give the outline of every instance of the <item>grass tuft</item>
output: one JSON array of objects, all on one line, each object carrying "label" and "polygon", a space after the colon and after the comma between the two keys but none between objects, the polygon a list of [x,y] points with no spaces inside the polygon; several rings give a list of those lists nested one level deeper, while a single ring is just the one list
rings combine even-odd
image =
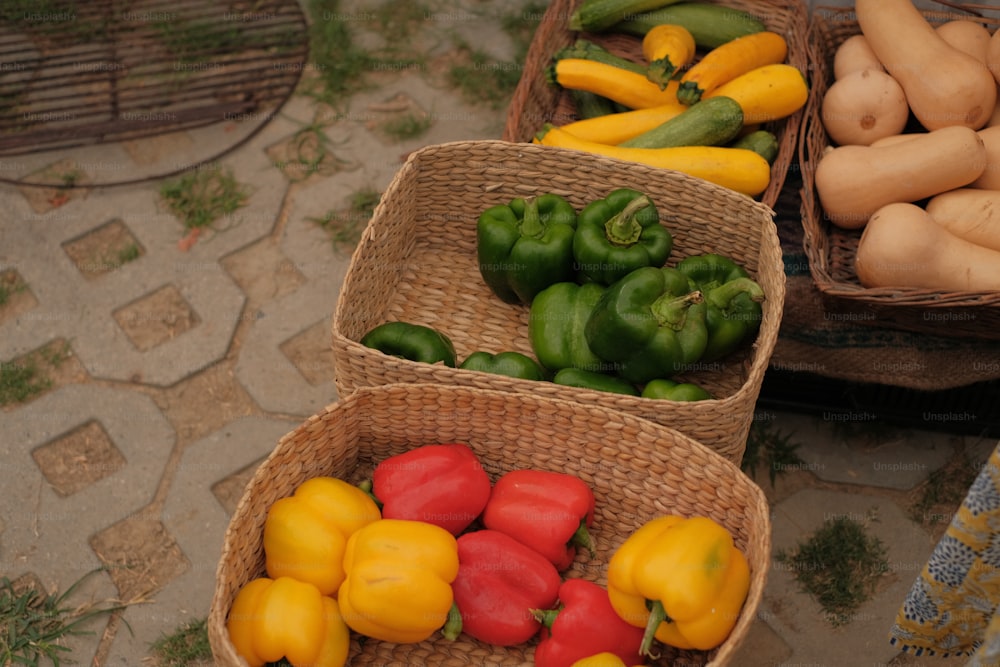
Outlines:
[{"label": "grass tuft", "polygon": [[29,359],[21,362],[0,362],[0,406],[16,403],[22,403],[48,389],[53,385],[51,379],[45,376],[33,360]]},{"label": "grass tuft", "polygon": [[819,529],[792,551],[781,550],[776,553],[777,561],[784,564],[791,570],[802,589],[814,597],[825,611],[828,619],[836,627],[850,622],[852,613],[872,596],[879,579],[888,571],[885,547],[877,537],[869,535],[863,523],[844,516],[828,518]]},{"label": "grass tuft", "polygon": [[233,213],[246,204],[248,194],[244,186],[237,182],[230,169],[224,169],[197,169],[187,173],[178,179],[164,183],[160,189],[160,194],[171,213],[178,217],[187,229],[197,229],[209,227],[217,220]]},{"label": "grass tuft", "polygon": [[9,272],[0,272],[0,308],[8,302],[12,296],[25,290],[27,286],[13,270]]},{"label": "grass tuft", "polygon": [[70,636],[92,634],[80,626],[96,617],[124,609],[126,605],[118,602],[88,603],[81,605],[69,605],[68,600],[86,578],[104,569],[99,568],[84,575],[61,594],[44,594],[33,587],[21,588],[5,576],[0,581],[0,665],[39,665],[41,660],[47,660],[58,667],[71,650],[61,643]]},{"label": "grass tuft", "polygon": [[770,482],[773,487],[779,474],[800,466],[803,462],[796,452],[802,444],[791,442],[791,434],[779,432],[773,424],[755,419],[752,423],[740,469],[755,478],[758,466],[763,466],[767,469]]},{"label": "grass tuft", "polygon": [[207,619],[199,619],[190,622],[176,629],[172,634],[163,636],[152,644],[152,651],[157,656],[159,667],[185,667],[193,662],[207,661],[213,658],[207,632]]},{"label": "grass tuft", "polygon": [[308,218],[331,233],[335,249],[343,251],[353,249],[360,239],[363,230],[373,213],[381,197],[381,193],[373,189],[365,188],[356,192],[351,196],[348,209],[340,211],[330,211],[320,218]]},{"label": "grass tuft", "polygon": [[382,131],[391,138],[398,140],[404,140],[418,137],[426,132],[432,126],[432,121],[429,117],[412,113],[408,113],[401,116],[385,121],[381,126]]}]

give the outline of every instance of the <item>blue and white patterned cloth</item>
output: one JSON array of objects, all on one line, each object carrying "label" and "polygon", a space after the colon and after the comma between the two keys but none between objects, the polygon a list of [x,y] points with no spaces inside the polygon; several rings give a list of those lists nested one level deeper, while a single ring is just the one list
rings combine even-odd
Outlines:
[{"label": "blue and white patterned cloth", "polygon": [[983,667],[1000,664],[1000,511],[1000,445],[998,445],[968,491],[966,497],[915,582],[897,614],[895,623],[890,631],[890,642],[916,654],[961,655],[972,656],[967,667]]}]

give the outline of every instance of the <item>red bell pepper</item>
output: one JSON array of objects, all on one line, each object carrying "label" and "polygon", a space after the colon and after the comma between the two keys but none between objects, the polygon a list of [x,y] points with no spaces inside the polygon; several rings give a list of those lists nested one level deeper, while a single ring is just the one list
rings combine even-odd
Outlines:
[{"label": "red bell pepper", "polygon": [[592,550],[588,528],[593,522],[595,506],[594,493],[584,481],[572,475],[542,470],[524,469],[506,473],[495,484],[482,517],[482,523],[486,528],[500,531],[533,548],[552,562],[560,572],[567,569],[575,558],[577,545]]},{"label": "red bell pepper", "polygon": [[510,646],[526,642],[536,635],[541,628],[541,622],[533,616],[532,609],[551,609],[557,600],[561,577],[555,566],[542,555],[511,537],[497,531],[482,530],[464,534],[458,538],[459,569],[457,577],[452,583],[455,603],[462,617],[462,630],[471,637],[495,646]]},{"label": "red bell pepper", "polygon": [[579,579],[567,579],[559,589],[560,609],[536,612],[536,616],[542,620],[541,638],[535,650],[534,658],[536,667],[571,667],[577,660],[601,653],[614,653],[627,665],[643,665],[644,659],[639,651],[643,640],[644,630],[626,623],[616,612],[612,606],[606,589],[600,585],[590,581]]},{"label": "red bell pepper", "polygon": [[382,507],[382,518],[423,521],[439,526],[457,536],[480,516],[490,496],[491,482],[476,454],[463,442],[425,445],[387,458],[376,464],[371,481],[371,491]]}]

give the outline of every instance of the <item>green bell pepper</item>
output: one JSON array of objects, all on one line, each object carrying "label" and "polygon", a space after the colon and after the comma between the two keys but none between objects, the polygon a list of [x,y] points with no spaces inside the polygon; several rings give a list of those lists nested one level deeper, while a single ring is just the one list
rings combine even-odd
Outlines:
[{"label": "green bell pepper", "polygon": [[553,378],[553,382],[560,385],[635,396],[639,396],[639,392],[633,384],[619,377],[598,372],[574,368],[564,368],[556,373]]},{"label": "green bell pepper", "polygon": [[455,349],[451,340],[444,334],[430,327],[401,321],[392,321],[377,326],[362,336],[361,344],[389,355],[414,361],[433,364],[438,363],[454,368],[457,362]]},{"label": "green bell pepper", "polygon": [[530,304],[535,295],[550,284],[574,279],[575,274],[573,263],[573,241],[577,224],[577,211],[567,200],[558,194],[548,193],[529,199],[515,198],[507,204],[490,207],[481,213],[477,222],[477,256],[481,275],[492,291],[505,302]]},{"label": "green bell pepper", "polygon": [[712,395],[703,388],[693,383],[680,383],[670,379],[660,378],[649,381],[643,388],[641,396],[645,398],[679,401],[695,401],[712,399]]},{"label": "green bell pepper", "polygon": [[529,337],[534,354],[543,367],[553,372],[566,368],[576,368],[600,372],[607,364],[591,350],[587,342],[584,329],[590,314],[606,288],[596,283],[579,284],[572,282],[561,282],[550,286],[537,294],[529,309]]},{"label": "green bell pepper", "polygon": [[658,210],[650,197],[634,189],[621,188],[613,191],[604,198],[592,201],[579,213],[577,230],[573,243],[574,258],[581,281],[588,280],[609,286],[635,269],[647,266],[660,267],[664,265],[673,247],[673,236],[661,223]]},{"label": "green bell pepper", "polygon": [[707,307],[706,320],[709,338],[702,360],[708,362],[717,360],[731,353],[758,331],[762,317],[761,303],[766,296],[759,284],[751,279],[743,267],[730,258],[717,254],[710,253],[688,257],[679,262],[676,268],[693,280],[704,295]]},{"label": "green bell pepper", "polygon": [[634,383],[644,383],[657,378],[670,378],[700,359],[708,342],[704,298],[687,276],[672,268],[645,267],[635,270],[609,287],[595,307],[585,327],[585,335],[592,350],[604,360],[615,363],[616,372],[622,378]]},{"label": "green bell pepper", "polygon": [[528,356],[515,351],[506,351],[494,354],[483,351],[476,351],[469,355],[458,368],[490,373],[516,378],[540,381],[546,379],[545,371],[535,360]]}]

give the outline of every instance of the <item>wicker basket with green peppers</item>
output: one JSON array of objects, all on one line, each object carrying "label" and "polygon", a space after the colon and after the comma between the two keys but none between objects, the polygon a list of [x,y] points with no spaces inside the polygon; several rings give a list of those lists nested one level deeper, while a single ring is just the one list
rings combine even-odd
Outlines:
[{"label": "wicker basket with green peppers", "polygon": [[494,294],[506,303],[528,307],[528,337],[534,357],[512,350],[472,353],[459,363],[448,335],[428,327],[404,322],[389,322],[374,328],[360,342],[391,355],[424,363],[437,363],[468,370],[660,400],[694,401],[714,398],[706,389],[678,377],[704,363],[720,361],[752,340],[761,325],[764,291],[740,263],[723,254],[705,253],[685,257],[670,268],[666,264],[673,249],[673,235],[662,223],[655,203],[641,191],[621,187],[589,202],[579,213],[563,196],[549,192],[530,199],[518,198],[483,211],[477,221],[477,255],[481,276]]}]

